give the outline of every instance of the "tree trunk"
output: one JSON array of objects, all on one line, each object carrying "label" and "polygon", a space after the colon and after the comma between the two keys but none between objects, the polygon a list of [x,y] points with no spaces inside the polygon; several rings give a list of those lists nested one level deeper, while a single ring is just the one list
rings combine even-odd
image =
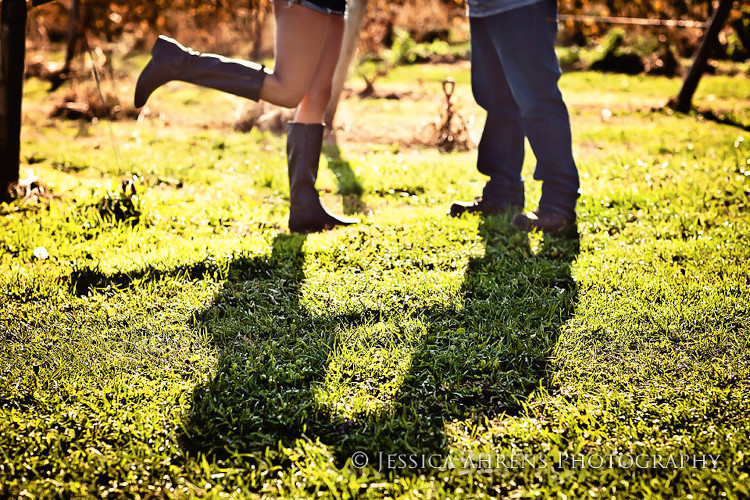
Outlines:
[{"label": "tree trunk", "polygon": [[685,113],[690,111],[692,104],[692,99],[701,78],[706,69],[709,56],[718,41],[718,35],[728,18],[734,0],[722,0],[714,13],[711,22],[698,50],[695,55],[691,67],[686,76],[681,89],[676,99],[670,103],[671,107],[677,111]]},{"label": "tree trunk", "polygon": [[326,110],[324,119],[328,128],[332,128],[335,115],[342,90],[352,61],[355,55],[363,22],[367,11],[369,0],[350,0],[346,12],[346,22],[341,51],[333,79],[332,94]]},{"label": "tree trunk", "polygon": [[81,19],[80,0],[72,0],[72,3],[69,16],[69,21],[66,48],[66,54],[63,73],[67,74],[70,70],[74,58],[76,54],[79,41],[82,37],[83,30],[82,28]]},{"label": "tree trunk", "polygon": [[10,197],[9,188],[19,181],[20,143],[22,91],[25,65],[25,37],[27,18],[27,9],[26,0],[3,0],[0,12],[0,191],[0,199],[7,201]]}]

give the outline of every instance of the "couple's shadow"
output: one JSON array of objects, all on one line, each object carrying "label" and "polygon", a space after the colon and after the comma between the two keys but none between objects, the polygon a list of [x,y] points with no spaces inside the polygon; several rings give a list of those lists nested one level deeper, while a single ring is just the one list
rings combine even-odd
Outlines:
[{"label": "couple's shadow", "polygon": [[[509,228],[505,219],[492,218],[479,224],[485,255],[470,259],[464,275],[460,305],[407,304],[401,313],[351,306],[342,313],[327,313],[321,306],[310,307],[305,284],[305,235],[276,235],[271,255],[238,259],[230,264],[226,282],[208,307],[195,316],[195,328],[208,334],[218,350],[218,364],[208,379],[194,388],[191,408],[183,424],[182,442],[187,450],[217,456],[238,455],[283,463],[279,450],[301,438],[319,441],[328,447],[340,467],[357,451],[364,451],[372,459],[379,453],[443,454],[447,451],[446,423],[455,420],[474,420],[516,414],[534,389],[550,384],[549,360],[561,330],[574,311],[577,291],[569,269],[578,252],[578,238],[544,238],[535,253],[526,234]],[[378,378],[377,368],[357,360],[357,352],[372,359],[374,350],[386,357],[392,378]]]}]

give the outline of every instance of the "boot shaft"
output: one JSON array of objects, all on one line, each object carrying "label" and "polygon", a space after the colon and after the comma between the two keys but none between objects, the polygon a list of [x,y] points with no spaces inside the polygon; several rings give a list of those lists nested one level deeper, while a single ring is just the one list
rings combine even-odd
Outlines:
[{"label": "boot shaft", "polygon": [[152,49],[152,58],[139,77],[136,87],[135,98],[135,107],[142,107],[152,92],[169,81],[178,80],[222,91],[253,100],[258,101],[268,70],[263,66],[252,62],[236,59],[231,59],[218,55],[201,53],[182,45],[175,40],[161,35]]},{"label": "boot shaft", "polygon": [[287,127],[287,153],[290,190],[290,201],[291,205],[308,203],[312,200],[317,200],[318,196],[315,186],[318,171],[324,131],[324,126],[320,124],[289,123]]},{"label": "boot shaft", "polygon": [[320,231],[343,225],[358,223],[358,219],[336,216],[328,212],[321,204],[315,185],[318,171],[324,131],[324,126],[319,124],[289,123],[287,129],[287,146],[288,168],[290,187],[290,204],[289,227],[291,231],[296,232],[307,233]]}]

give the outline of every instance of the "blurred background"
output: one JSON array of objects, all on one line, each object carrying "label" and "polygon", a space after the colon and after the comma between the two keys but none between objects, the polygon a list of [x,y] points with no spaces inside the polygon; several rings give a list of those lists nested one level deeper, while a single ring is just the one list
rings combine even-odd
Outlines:
[{"label": "blurred background", "polygon": [[[76,16],[73,10],[80,9],[80,18],[88,33],[102,50],[124,54],[147,51],[158,34],[166,33],[206,50],[251,59],[273,57],[273,25],[272,2],[265,0],[138,0],[126,2],[98,0],[57,0],[31,10],[29,19],[28,50],[61,51],[68,44],[78,44],[79,30],[70,28]],[[652,0],[564,0],[559,3],[561,17],[559,43],[564,69],[597,69],[632,73],[651,72],[678,74],[682,68],[673,64],[691,56],[696,49],[717,2],[685,0],[670,1]],[[374,61],[386,57],[385,52],[396,50],[401,62],[444,62],[468,57],[468,28],[464,2],[459,0],[372,0],[361,36],[360,55]],[[750,8],[736,1],[730,20],[721,34],[719,46],[713,56],[716,60],[746,61],[750,53]],[[38,66],[43,61],[37,58],[37,70],[50,69]]]},{"label": "blurred background", "polygon": [[[26,76],[50,81],[50,90],[56,90],[69,80],[89,81],[93,65],[110,81],[132,86],[133,73],[145,63],[145,56],[159,34],[170,35],[199,50],[272,63],[274,36],[273,2],[266,0],[135,0],[129,2],[97,0],[56,0],[30,10],[27,32]],[[682,77],[699,45],[718,2],[690,0],[667,1],[655,0],[564,0],[559,2],[560,16],[558,53],[563,71],[588,70],[632,74],[647,74]],[[470,55],[468,21],[463,0],[371,0],[360,37],[359,50],[351,72],[363,85],[356,90],[361,97],[374,92],[374,82],[398,66],[423,63],[450,63],[468,61]],[[710,55],[709,72],[731,75],[750,75],[750,6],[735,1],[730,16],[719,35],[719,42]],[[109,115],[113,118],[136,118],[138,113],[124,96],[132,94],[128,89],[105,90],[106,108],[90,83],[82,87],[75,85],[50,112],[53,117],[95,118]],[[92,48],[92,58],[87,55],[87,46]]]}]

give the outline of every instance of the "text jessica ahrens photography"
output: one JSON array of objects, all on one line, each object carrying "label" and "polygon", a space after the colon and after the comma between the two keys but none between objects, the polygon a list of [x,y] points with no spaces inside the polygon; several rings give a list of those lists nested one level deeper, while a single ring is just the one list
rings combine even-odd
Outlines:
[{"label": "text jessica ahrens photography", "polygon": [[377,466],[377,470],[431,469],[446,470],[450,469],[488,471],[499,469],[546,468],[563,469],[657,469],[718,468],[720,455],[704,454],[589,454],[560,452],[555,458],[547,454],[517,454],[507,455],[486,453],[462,455],[452,453],[444,454],[407,454],[378,452],[375,457],[371,457],[361,450],[352,454],[351,461],[356,468],[363,468],[371,464]]}]

